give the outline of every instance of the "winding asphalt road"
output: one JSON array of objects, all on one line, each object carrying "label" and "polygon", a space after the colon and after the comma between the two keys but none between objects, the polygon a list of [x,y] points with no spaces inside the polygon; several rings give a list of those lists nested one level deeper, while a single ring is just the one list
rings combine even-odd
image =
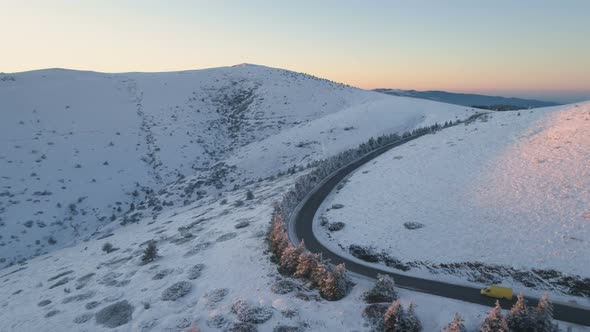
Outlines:
[{"label": "winding asphalt road", "polygon": [[[365,264],[343,257],[327,248],[318,240],[313,232],[312,224],[316,213],[321,204],[330,193],[345,177],[364,164],[389,150],[422,136],[418,135],[401,140],[382,147],[341,168],[330,175],[313,190],[298,206],[293,213],[289,221],[289,236],[292,242],[297,244],[304,239],[306,249],[314,253],[321,253],[323,257],[335,264],[345,263],[347,270],[376,280],[377,274],[386,274],[393,277],[398,287],[420,292],[482,305],[494,306],[496,300],[480,294],[480,289],[472,287],[416,277],[395,273],[369,264]],[[582,325],[590,326],[590,309],[564,303],[554,303],[554,319]],[[515,301],[500,300],[501,306],[505,309],[510,308]],[[535,306],[538,302],[537,298],[526,297],[527,303]]]}]

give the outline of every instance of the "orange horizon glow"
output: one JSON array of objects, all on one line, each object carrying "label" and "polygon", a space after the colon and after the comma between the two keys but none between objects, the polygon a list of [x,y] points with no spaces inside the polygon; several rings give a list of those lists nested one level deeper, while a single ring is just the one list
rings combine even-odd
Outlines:
[{"label": "orange horizon glow", "polygon": [[466,0],[460,0],[453,6],[435,1],[396,3],[377,0],[365,3],[328,0],[320,2],[305,0],[295,3],[270,4],[263,0],[215,2],[206,1],[165,3],[149,0],[78,2],[63,0],[48,2],[40,0],[19,1],[1,0],[4,15],[0,28],[4,32],[0,72],[16,72],[47,68],[62,68],[108,72],[150,72],[191,70],[250,63],[302,72],[365,89],[384,88],[489,93],[578,94],[590,97],[590,44],[586,42],[590,29],[584,14],[590,11],[590,2],[567,0],[560,2],[524,0],[518,3],[502,0],[489,4],[475,4]]}]

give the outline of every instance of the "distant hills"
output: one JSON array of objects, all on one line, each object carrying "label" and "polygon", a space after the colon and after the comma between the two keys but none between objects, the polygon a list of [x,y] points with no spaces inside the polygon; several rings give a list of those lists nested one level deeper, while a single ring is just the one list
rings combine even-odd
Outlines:
[{"label": "distant hills", "polygon": [[505,106],[512,106],[516,108],[534,108],[561,105],[554,102],[509,97],[493,96],[474,94],[454,93],[442,91],[420,91],[412,90],[382,89],[375,89],[374,91],[395,96],[418,98],[465,106],[482,106],[486,107]]}]

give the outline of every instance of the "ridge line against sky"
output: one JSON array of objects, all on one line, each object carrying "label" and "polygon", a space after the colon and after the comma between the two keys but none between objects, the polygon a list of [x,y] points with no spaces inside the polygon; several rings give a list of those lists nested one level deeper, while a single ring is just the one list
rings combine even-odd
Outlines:
[{"label": "ridge line against sky", "polygon": [[0,0],[0,8],[5,14],[0,23],[4,44],[0,65],[0,72],[14,72],[57,67],[108,72],[148,71],[153,72],[208,68],[243,63],[253,63],[308,73],[367,89],[386,88],[434,90],[514,96],[568,102],[590,99],[590,28],[586,16],[590,9],[590,1],[576,0],[552,1],[547,0],[499,1],[357,1],[351,0],[251,1],[190,1],[122,0],[84,1]]}]

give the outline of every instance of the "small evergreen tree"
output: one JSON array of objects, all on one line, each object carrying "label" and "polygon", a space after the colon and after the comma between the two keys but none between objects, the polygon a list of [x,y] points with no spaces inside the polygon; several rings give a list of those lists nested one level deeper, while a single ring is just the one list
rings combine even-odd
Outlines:
[{"label": "small evergreen tree", "polygon": [[443,329],[443,332],[465,332],[467,331],[464,325],[464,321],[461,316],[457,313],[456,313],[452,322]]},{"label": "small evergreen tree", "polygon": [[310,278],[313,287],[318,287],[321,291],[325,286],[325,282],[328,277],[328,270],[325,264],[320,260],[321,261],[317,262],[311,272]]},{"label": "small evergreen tree", "polygon": [[327,276],[323,282],[322,288],[320,290],[322,295],[325,299],[334,301],[341,299],[348,293],[350,282],[346,274],[346,270],[344,264],[340,264],[336,266],[331,270],[327,272]]},{"label": "small evergreen tree", "polygon": [[293,275],[297,270],[299,260],[299,256],[301,256],[304,251],[304,245],[303,240],[297,247],[291,246],[293,245],[288,245],[283,252],[279,262],[280,266],[281,272],[289,275]]},{"label": "small evergreen tree", "polygon": [[289,246],[289,242],[287,234],[284,225],[281,213],[279,211],[275,211],[273,218],[271,230],[270,235],[270,239],[271,249],[277,260],[281,261],[280,260],[282,256],[285,249]]},{"label": "small evergreen tree", "polygon": [[422,325],[415,312],[415,306],[413,302],[410,302],[410,303],[406,312],[402,320],[402,324],[404,328],[403,331],[412,332],[418,332],[422,331]]},{"label": "small evergreen tree", "polygon": [[246,195],[246,200],[250,200],[254,199],[254,195],[252,191],[249,189],[248,188]]},{"label": "small evergreen tree", "polygon": [[510,312],[507,317],[507,322],[508,326],[511,331],[518,331],[527,332],[534,331],[533,320],[530,313],[529,309],[526,304],[525,300],[522,294],[517,295],[517,301],[512,307]]},{"label": "small evergreen tree", "polygon": [[142,260],[143,263],[148,263],[153,261],[157,258],[158,254],[158,249],[155,241],[151,240],[148,244],[143,253]]},{"label": "small evergreen tree", "polygon": [[557,326],[553,324],[553,307],[548,295],[549,294],[545,294],[540,300],[538,304],[533,313],[534,319],[534,331],[547,332],[551,332],[558,331]]},{"label": "small evergreen tree", "polygon": [[403,323],[402,323],[405,313],[400,301],[398,300],[393,302],[386,312],[384,316],[383,326],[384,328],[384,332],[405,332],[403,329]]},{"label": "small evergreen tree", "polygon": [[316,268],[317,265],[320,261],[320,256],[317,254],[313,254],[305,252],[298,257],[298,263],[296,271],[294,274],[295,277],[307,279],[311,278],[312,271]]},{"label": "small evergreen tree", "polygon": [[379,274],[377,277],[377,280],[373,288],[368,291],[364,293],[364,300],[368,303],[375,303],[386,302],[391,303],[397,299],[397,295],[395,289],[395,283],[393,279],[388,275],[383,275]]},{"label": "small evergreen tree", "polygon": [[485,319],[480,329],[480,332],[508,332],[508,327],[506,321],[502,316],[501,309],[499,302],[500,301],[496,301],[496,305],[495,306]]}]

